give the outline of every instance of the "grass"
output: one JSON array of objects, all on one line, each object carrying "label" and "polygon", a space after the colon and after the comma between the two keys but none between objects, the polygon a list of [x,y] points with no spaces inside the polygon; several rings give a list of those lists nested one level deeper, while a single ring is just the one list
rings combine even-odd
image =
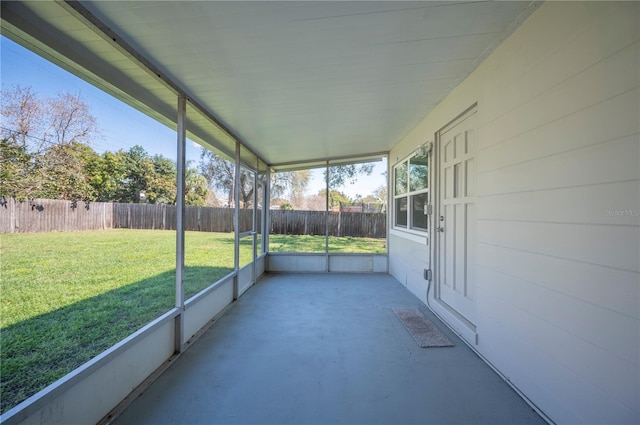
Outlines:
[{"label": "grass", "polygon": [[[296,236],[288,235],[269,235],[269,250],[273,252],[306,252],[325,253],[325,236],[307,235],[300,235]],[[384,239],[347,237],[337,237],[329,236],[329,253],[386,253],[386,244]]]},{"label": "grass", "polygon": [[[174,306],[175,286],[175,231],[120,230],[23,234],[5,234],[0,237],[0,396],[2,413],[16,405],[132,333]],[[188,298],[233,271],[234,241],[232,233],[185,232],[185,296]],[[273,251],[324,252],[324,236],[270,235],[270,247]],[[330,252],[385,252],[384,240],[345,237],[329,239]],[[251,238],[243,238],[240,244],[241,266],[251,260]]]},{"label": "grass", "polygon": [[[69,372],[173,307],[175,292],[175,231],[110,230],[95,232],[75,232],[1,235],[1,267],[2,289],[0,309],[1,345],[0,349],[1,401],[3,412]],[[233,234],[188,232],[185,238],[185,293],[188,298],[233,270]],[[240,250],[251,250],[245,244]]]}]

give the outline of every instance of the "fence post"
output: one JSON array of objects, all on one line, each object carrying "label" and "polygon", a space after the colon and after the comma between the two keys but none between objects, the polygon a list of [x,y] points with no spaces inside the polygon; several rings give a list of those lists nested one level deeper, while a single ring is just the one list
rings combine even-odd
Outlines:
[{"label": "fence post", "polygon": [[9,198],[10,216],[10,232],[12,233],[16,232],[16,210],[15,212],[16,206],[16,200],[13,198]]},{"label": "fence post", "polygon": [[377,235],[378,221],[377,214],[373,213],[371,213],[373,224],[371,227],[371,236],[369,237],[377,237],[374,235]]}]

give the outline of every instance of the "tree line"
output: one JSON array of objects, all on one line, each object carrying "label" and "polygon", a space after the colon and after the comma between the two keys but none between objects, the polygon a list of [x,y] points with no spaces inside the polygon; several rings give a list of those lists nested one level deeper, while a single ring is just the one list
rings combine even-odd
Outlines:
[{"label": "tree line", "polygon": [[[36,198],[131,203],[175,204],[177,193],[177,167],[174,161],[161,155],[151,155],[140,145],[115,151],[97,152],[90,146],[100,135],[98,124],[89,107],[78,94],[63,93],[51,98],[40,97],[29,88],[16,86],[1,92],[0,161],[0,196],[22,200]],[[197,206],[221,206],[214,193],[222,194],[224,206],[232,206],[234,199],[235,163],[203,147],[197,166],[189,161],[185,170],[185,204]],[[316,197],[319,204],[324,204],[324,191],[306,200],[305,193],[310,177],[309,170],[272,173],[270,184],[272,198],[286,199],[288,207],[296,208],[311,207]],[[359,175],[371,175],[373,164],[343,165],[329,167],[330,206],[351,200],[337,189],[348,183],[354,183]],[[246,208],[252,205],[255,189],[253,171],[241,167],[239,184],[240,206]],[[264,174],[257,177],[264,184]]]},{"label": "tree line", "polygon": [[[96,119],[91,113],[89,107],[79,96],[66,93],[50,98],[41,98],[30,89],[17,86],[2,92],[2,120],[0,146],[0,196],[19,199],[38,198],[132,203],[141,202],[175,204],[177,191],[176,181],[177,169],[175,162],[161,155],[151,155],[141,146],[137,145],[127,149],[97,153],[90,145],[100,135]],[[190,163],[186,170],[185,198],[187,205],[206,205],[210,192],[207,179]]]}]

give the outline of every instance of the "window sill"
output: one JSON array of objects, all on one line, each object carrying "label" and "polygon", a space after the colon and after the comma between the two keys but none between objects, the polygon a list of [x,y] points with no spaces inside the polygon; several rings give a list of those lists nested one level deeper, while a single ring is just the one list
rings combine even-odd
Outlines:
[{"label": "window sill", "polygon": [[389,230],[389,234],[395,236],[428,246],[429,241],[427,232],[421,232],[413,230],[407,229],[403,229],[393,228]]}]

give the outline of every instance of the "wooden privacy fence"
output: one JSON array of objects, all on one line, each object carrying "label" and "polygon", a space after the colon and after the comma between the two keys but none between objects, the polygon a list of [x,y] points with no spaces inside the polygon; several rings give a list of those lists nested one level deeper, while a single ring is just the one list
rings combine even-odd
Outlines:
[{"label": "wooden privacy fence", "polygon": [[386,213],[334,212],[328,212],[326,219],[324,211],[301,211],[271,210],[270,234],[322,235],[326,234],[325,219],[328,220],[328,230],[330,236],[346,236],[380,238],[386,238]]},{"label": "wooden privacy fence", "polygon": [[[62,231],[101,230],[115,228],[158,230],[176,230],[176,207],[171,205],[109,203],[39,199],[20,201],[10,198],[0,198],[0,233],[20,233]],[[382,238],[386,238],[386,214],[382,213],[328,212],[329,234],[333,236],[348,236]],[[322,235],[326,233],[325,223],[325,212],[311,211],[290,211],[272,210],[270,232],[276,234]],[[191,231],[232,232],[234,210],[230,208],[198,207],[189,206],[185,208],[185,229]],[[252,210],[240,210],[240,231],[248,231],[252,229],[253,215]],[[258,231],[260,231],[260,220],[258,220]]]},{"label": "wooden privacy fence", "polygon": [[0,233],[25,233],[59,231],[101,230],[113,228],[113,203],[94,202],[86,203],[82,201],[66,201],[43,199],[36,199],[20,201],[10,198],[0,198]]},{"label": "wooden privacy fence", "polygon": [[[122,228],[156,230],[176,230],[176,207],[172,205],[142,204],[129,204],[113,203],[113,228]],[[230,208],[200,207],[186,206],[184,216],[185,230],[192,231],[225,232],[232,232],[234,209]],[[251,231],[253,217],[252,210],[240,210],[240,231]]]}]

